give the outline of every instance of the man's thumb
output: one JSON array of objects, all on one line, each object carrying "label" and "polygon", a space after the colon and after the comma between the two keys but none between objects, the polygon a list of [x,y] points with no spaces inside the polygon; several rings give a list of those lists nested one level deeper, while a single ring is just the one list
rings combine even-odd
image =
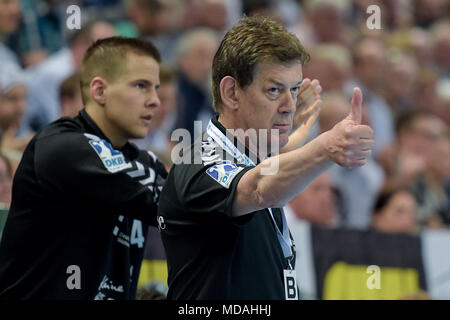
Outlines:
[{"label": "man's thumb", "polygon": [[354,87],[353,95],[351,103],[351,107],[350,114],[349,113],[350,119],[351,119],[357,123],[355,124],[361,124],[362,116],[362,93],[360,89],[361,88],[356,87],[355,89]]}]

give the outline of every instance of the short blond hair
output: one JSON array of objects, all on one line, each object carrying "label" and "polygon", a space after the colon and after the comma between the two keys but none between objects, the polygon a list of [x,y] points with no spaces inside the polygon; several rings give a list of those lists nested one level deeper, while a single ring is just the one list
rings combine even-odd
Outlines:
[{"label": "short blond hair", "polygon": [[156,47],[150,42],[134,38],[130,38],[115,36],[98,40],[89,47],[83,58],[80,68],[80,84],[83,104],[86,105],[90,98],[89,89],[91,80],[98,76],[112,82],[116,79],[125,66],[125,61],[127,54],[132,53],[151,57],[160,64],[161,60],[160,55]]}]

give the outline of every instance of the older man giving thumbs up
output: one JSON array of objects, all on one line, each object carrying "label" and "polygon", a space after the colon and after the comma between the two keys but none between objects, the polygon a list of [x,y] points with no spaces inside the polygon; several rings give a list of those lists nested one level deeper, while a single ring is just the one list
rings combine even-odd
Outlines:
[{"label": "older man giving thumbs up", "polygon": [[[349,115],[334,127],[303,146],[294,142],[303,140],[304,128],[308,128],[320,110],[320,97],[313,93],[310,105],[301,112],[305,117],[297,121],[297,100],[302,91],[302,66],[309,58],[298,39],[274,21],[255,18],[245,18],[227,32],[215,56],[213,64],[213,82],[214,106],[219,115],[212,118],[202,138],[201,164],[181,163],[173,166],[161,194],[158,213],[162,238],[166,250],[169,274],[168,280],[169,286],[168,299],[298,299],[295,271],[295,248],[287,226],[282,207],[307,187],[313,180],[334,163],[347,167],[362,166],[369,156],[374,143],[372,128],[361,124],[362,93],[355,87]],[[236,133],[239,129],[244,132],[272,132],[268,135],[259,135],[257,143]],[[278,145],[282,153],[265,158],[261,148]],[[320,91],[318,83],[313,80],[311,84],[315,92]],[[298,123],[300,131],[290,132]],[[195,147],[191,146],[191,154],[195,154]],[[267,173],[267,167],[276,169]]]}]

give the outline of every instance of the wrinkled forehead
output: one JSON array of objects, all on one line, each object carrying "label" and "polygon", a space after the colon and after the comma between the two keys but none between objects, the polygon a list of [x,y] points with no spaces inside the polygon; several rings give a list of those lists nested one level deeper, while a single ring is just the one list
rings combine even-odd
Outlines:
[{"label": "wrinkled forehead", "polygon": [[256,64],[253,73],[253,82],[257,79],[260,81],[265,81],[276,80],[281,82],[287,82],[290,84],[294,84],[302,81],[303,77],[302,68],[302,63],[298,60],[294,60],[287,62],[281,62],[274,60],[262,60]]}]

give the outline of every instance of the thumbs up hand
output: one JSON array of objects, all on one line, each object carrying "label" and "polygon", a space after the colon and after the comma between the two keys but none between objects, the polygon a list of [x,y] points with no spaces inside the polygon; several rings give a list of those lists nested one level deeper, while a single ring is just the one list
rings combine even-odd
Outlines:
[{"label": "thumbs up hand", "polygon": [[353,94],[350,113],[347,117],[337,124],[330,130],[324,133],[327,135],[326,146],[325,146],[329,158],[333,161],[342,166],[351,168],[364,165],[371,154],[371,150],[374,146],[373,129],[366,125],[361,125],[362,111],[362,94],[360,88],[355,88]]},{"label": "thumbs up hand", "polygon": [[354,90],[352,99],[351,104],[351,110],[349,116],[348,115],[349,120],[354,120],[355,124],[359,125],[361,124],[362,114],[362,94],[360,89],[359,88],[355,88]]}]

